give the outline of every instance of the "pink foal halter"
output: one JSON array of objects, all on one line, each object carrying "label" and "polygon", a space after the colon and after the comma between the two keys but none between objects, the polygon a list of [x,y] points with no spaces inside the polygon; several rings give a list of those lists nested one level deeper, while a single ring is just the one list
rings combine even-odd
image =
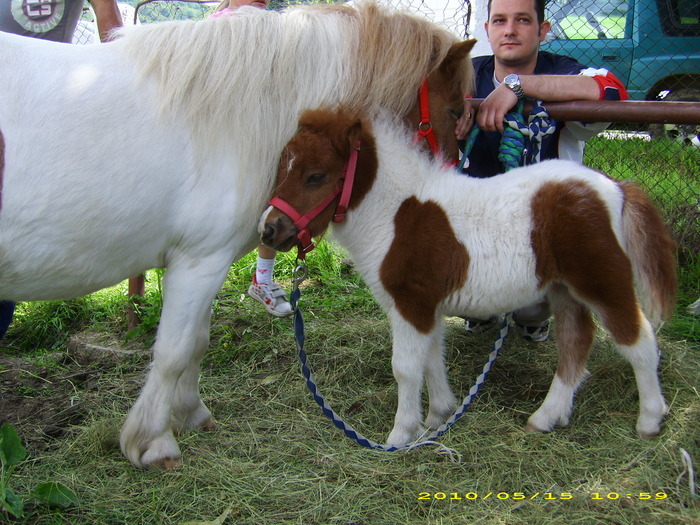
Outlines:
[{"label": "pink foal halter", "polygon": [[299,230],[297,237],[299,241],[298,252],[299,259],[304,259],[306,253],[310,252],[315,247],[308,228],[308,224],[324,210],[340,195],[333,218],[333,222],[341,222],[345,219],[354,182],[358,156],[360,149],[360,141],[357,140],[341,175],[343,182],[342,188],[337,189],[323,202],[310,211],[303,215],[298,212],[289,204],[281,198],[275,197],[270,200],[269,204],[286,214],[294,222],[294,226]]}]

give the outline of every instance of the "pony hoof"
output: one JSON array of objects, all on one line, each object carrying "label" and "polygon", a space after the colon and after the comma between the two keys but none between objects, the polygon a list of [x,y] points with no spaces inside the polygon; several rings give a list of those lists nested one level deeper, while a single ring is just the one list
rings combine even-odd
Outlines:
[{"label": "pony hoof", "polygon": [[423,429],[419,429],[419,431],[413,433],[409,432],[401,431],[397,431],[395,428],[390,434],[387,439],[386,444],[387,446],[396,447],[402,447],[414,441],[416,436],[421,434],[423,431]]},{"label": "pony hoof", "polygon": [[651,439],[655,437],[660,433],[660,428],[659,430],[650,432],[638,432],[639,437],[646,440]]},{"label": "pony hoof", "polygon": [[164,458],[154,462],[147,465],[148,468],[156,469],[161,470],[174,470],[178,469],[182,467],[182,463],[180,458]]},{"label": "pony hoof", "polygon": [[442,416],[429,416],[425,421],[425,426],[432,430],[438,429],[442,425],[443,425],[451,413],[444,417]]},{"label": "pony hoof", "polygon": [[660,422],[657,423],[641,425],[637,425],[637,433],[641,439],[649,439],[653,438],[659,434],[661,430],[660,426]]},{"label": "pony hoof", "polygon": [[661,430],[661,424],[665,416],[669,414],[670,408],[667,403],[663,402],[660,407],[650,413],[640,415],[637,422],[636,429],[640,438],[645,439],[649,439],[658,435]]},{"label": "pony hoof", "polygon": [[544,433],[549,431],[544,429],[539,428],[533,423],[529,421],[528,422],[524,428],[525,431],[529,433]]},{"label": "pony hoof", "polygon": [[204,431],[212,431],[216,430],[217,426],[213,419],[208,419],[210,420],[206,421],[199,426],[199,430]]}]

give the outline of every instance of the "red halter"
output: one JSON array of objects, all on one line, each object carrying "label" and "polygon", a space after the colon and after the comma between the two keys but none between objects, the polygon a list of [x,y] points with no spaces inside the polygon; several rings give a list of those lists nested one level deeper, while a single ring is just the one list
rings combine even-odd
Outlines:
[{"label": "red halter", "polygon": [[341,175],[343,182],[342,188],[336,189],[326,200],[310,211],[303,215],[299,213],[289,204],[279,197],[275,197],[270,200],[269,204],[286,214],[293,221],[295,226],[299,231],[297,237],[299,241],[298,252],[298,257],[303,260],[306,254],[315,248],[307,225],[326,208],[340,195],[333,218],[333,222],[341,222],[345,219],[353,187],[358,156],[360,149],[360,141],[358,140],[353,149]]},{"label": "red halter", "polygon": [[419,89],[419,102],[420,120],[416,134],[416,142],[426,139],[433,153],[437,157],[440,153],[440,148],[432,124],[430,116],[429,93],[428,79],[426,76]]},{"label": "red halter", "polygon": [[[442,153],[432,125],[430,114],[429,93],[428,79],[426,76],[419,89],[419,102],[420,120],[415,138],[417,143],[424,139],[427,141],[435,158],[442,158]],[[455,161],[446,164],[455,168],[459,163]]]}]

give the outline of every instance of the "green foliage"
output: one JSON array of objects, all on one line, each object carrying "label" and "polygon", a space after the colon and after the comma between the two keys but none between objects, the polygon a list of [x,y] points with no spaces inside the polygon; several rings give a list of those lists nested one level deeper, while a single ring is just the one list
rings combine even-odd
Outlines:
[{"label": "green foliage", "polygon": [[163,292],[162,283],[165,271],[161,269],[155,269],[147,272],[147,281],[154,282],[156,286],[146,287],[146,297],[134,296],[130,297],[134,309],[140,320],[139,325],[130,331],[125,336],[126,341],[136,339],[144,336],[148,336],[147,343],[148,346],[152,345],[155,340],[155,333],[159,322],[163,304]]},{"label": "green foliage", "polygon": [[72,335],[82,330],[88,325],[107,330],[120,330],[126,326],[126,312],[128,304],[125,282],[117,286],[99,291],[86,297],[64,301],[55,301],[21,302],[17,304],[12,324],[3,341],[5,353],[15,352],[21,354],[30,352],[34,354],[56,351],[64,347]]},{"label": "green foliage", "polygon": [[17,464],[24,460],[26,456],[26,452],[22,446],[18,436],[12,427],[8,424],[3,424],[0,428],[0,497],[1,509],[9,513],[18,518],[23,516],[23,504],[11,488],[7,486],[8,481],[14,470]]},{"label": "green foliage", "polygon": [[61,484],[53,482],[41,483],[31,492],[31,496],[39,502],[49,506],[66,509],[79,503],[78,497],[71,491]]},{"label": "green foliage", "polygon": [[[24,505],[22,501],[8,485],[10,479],[17,465],[26,459],[26,451],[22,445],[19,437],[11,425],[6,423],[0,426],[0,509],[18,518],[22,518],[24,514]],[[51,506],[65,508],[78,503],[78,497],[71,491],[58,483],[42,483],[31,493],[32,497],[41,503]]]},{"label": "green foliage", "polygon": [[700,322],[698,317],[688,312],[687,307],[700,298],[700,253],[696,253],[695,258],[679,268],[679,291],[676,309],[672,318],[663,328],[663,332],[667,337],[677,340],[685,340],[693,342],[700,343]]}]

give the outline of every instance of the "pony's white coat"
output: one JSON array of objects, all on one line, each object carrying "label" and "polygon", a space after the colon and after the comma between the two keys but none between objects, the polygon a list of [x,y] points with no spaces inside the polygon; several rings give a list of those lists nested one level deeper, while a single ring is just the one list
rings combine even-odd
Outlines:
[{"label": "pony's white coat", "polygon": [[[68,46],[0,33],[0,131],[4,140],[4,168],[0,217],[0,299],[23,301],[69,298],[84,295],[155,267],[166,267],[164,304],[150,374],[121,432],[121,449],[134,465],[175,466],[180,455],[171,426],[209,427],[214,423],[198,392],[198,366],[208,344],[210,305],[232,262],[256,247],[256,221],[270,193],[279,153],[294,131],[302,108],[339,103],[373,112],[381,107],[403,115],[415,101],[422,78],[437,67],[457,38],[424,20],[363,4],[356,8],[295,8],[283,13],[241,8],[239,15],[196,22],[177,22],[138,26],[123,30],[119,40],[101,46]],[[389,43],[400,51],[387,52]]]}]

